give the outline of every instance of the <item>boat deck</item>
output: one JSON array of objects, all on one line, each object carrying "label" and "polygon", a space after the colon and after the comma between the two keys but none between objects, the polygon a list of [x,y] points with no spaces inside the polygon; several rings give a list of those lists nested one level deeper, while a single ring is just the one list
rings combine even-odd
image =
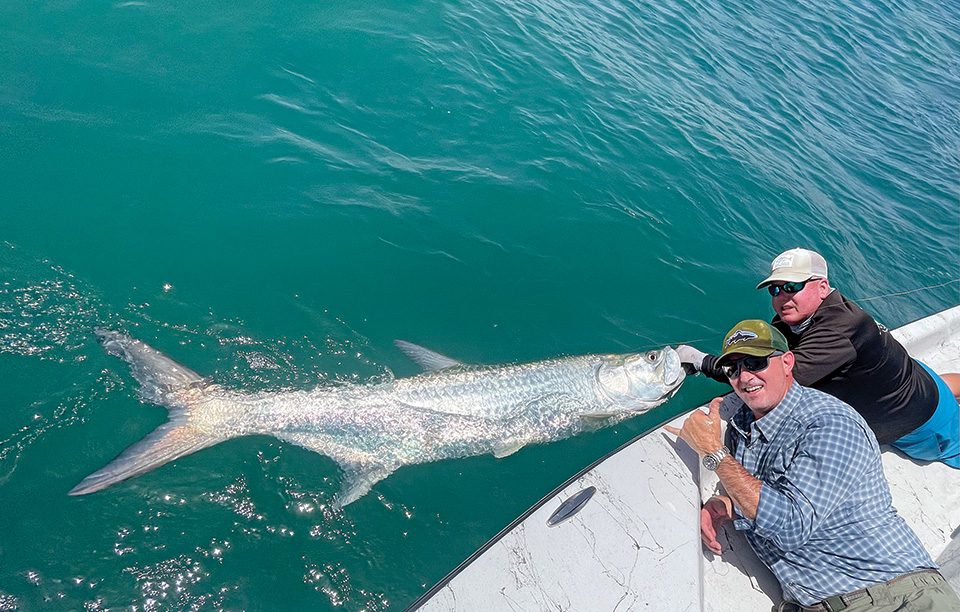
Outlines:
[{"label": "boat deck", "polygon": [[[661,429],[636,439],[586,468],[520,517],[410,606],[412,610],[649,610],[738,612],[742,610],[769,610],[782,597],[776,580],[756,557],[743,536],[730,527],[720,537],[725,553],[719,558],[704,550],[699,539],[699,510],[702,500],[715,493],[716,475],[701,469],[697,454]],[[960,593],[960,472],[941,464],[922,464],[886,449],[882,457],[895,505]],[[910,352],[938,372],[960,372],[960,306],[909,324],[893,332]],[[590,500],[569,519],[550,527],[547,520],[566,501],[592,488]],[[673,420],[678,426],[686,416]]]}]

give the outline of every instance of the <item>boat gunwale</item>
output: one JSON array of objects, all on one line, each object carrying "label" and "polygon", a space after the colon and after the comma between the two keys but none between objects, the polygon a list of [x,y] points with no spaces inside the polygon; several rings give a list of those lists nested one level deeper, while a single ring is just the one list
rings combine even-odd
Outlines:
[{"label": "boat gunwale", "polygon": [[527,509],[449,572],[431,588],[425,592],[406,608],[406,612],[414,612],[424,605],[472,563],[500,541],[516,527],[557,496],[565,489],[573,484],[587,473],[633,444],[686,412],[677,415],[673,415],[660,421],[654,426],[628,440],[586,466],[546,494],[542,498]]}]

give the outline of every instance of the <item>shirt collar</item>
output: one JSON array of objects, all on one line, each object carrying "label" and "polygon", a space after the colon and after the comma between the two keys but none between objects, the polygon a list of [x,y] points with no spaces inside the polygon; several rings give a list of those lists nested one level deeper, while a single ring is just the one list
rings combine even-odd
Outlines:
[{"label": "shirt collar", "polygon": [[751,410],[744,403],[732,421],[741,434],[746,435],[746,430],[754,429],[768,442],[774,438],[800,402],[804,388],[794,381],[783,399],[779,404],[760,419],[755,419]]}]

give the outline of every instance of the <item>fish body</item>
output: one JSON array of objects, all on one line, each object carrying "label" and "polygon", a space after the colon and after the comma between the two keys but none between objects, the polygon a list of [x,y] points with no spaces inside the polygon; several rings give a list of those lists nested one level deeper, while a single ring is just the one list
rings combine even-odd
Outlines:
[{"label": "fish body", "polygon": [[572,356],[529,363],[471,367],[413,344],[398,341],[397,345],[428,371],[418,375],[379,384],[349,384],[319,387],[315,390],[247,393],[213,384],[139,341],[114,331],[97,331],[105,349],[129,362],[142,399],[168,407],[170,420],[70,491],[73,496],[94,492],[221,441],[245,435],[268,434],[333,458],[344,471],[344,482],[336,503],[343,506],[362,496],[375,483],[403,465],[491,453],[500,458],[529,444],[550,442],[613,423],[648,410],[666,401],[681,385],[685,375],[672,348],[633,354]]}]

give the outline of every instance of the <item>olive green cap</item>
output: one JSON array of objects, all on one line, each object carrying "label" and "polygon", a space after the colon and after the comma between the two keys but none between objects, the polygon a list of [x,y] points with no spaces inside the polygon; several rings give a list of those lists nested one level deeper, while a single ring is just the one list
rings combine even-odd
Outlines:
[{"label": "olive green cap", "polygon": [[738,354],[752,356],[766,356],[778,351],[784,353],[790,350],[786,339],[781,332],[765,321],[757,320],[744,320],[733,327],[725,336],[721,353],[716,365],[720,365],[731,355]]}]

